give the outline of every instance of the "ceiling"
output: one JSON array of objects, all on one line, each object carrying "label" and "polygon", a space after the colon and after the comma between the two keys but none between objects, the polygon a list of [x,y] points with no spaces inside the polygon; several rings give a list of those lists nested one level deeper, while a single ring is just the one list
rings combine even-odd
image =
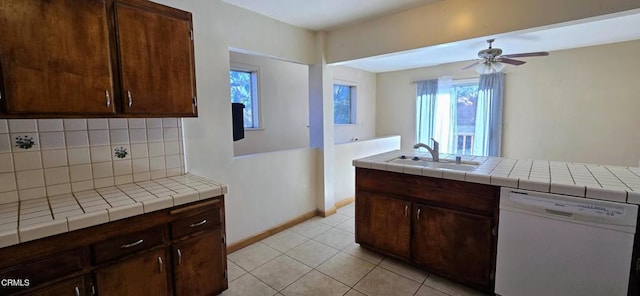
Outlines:
[{"label": "ceiling", "polygon": [[246,9],[281,21],[286,23],[316,31],[325,31],[350,24],[365,21],[373,18],[385,16],[436,2],[443,0],[325,0],[223,0],[223,1]]},{"label": "ceiling", "polygon": [[[475,60],[479,50],[487,48],[486,39],[495,38],[494,47],[501,48],[505,54],[540,51],[551,51],[612,43],[640,39],[640,9],[621,13],[539,28],[488,36],[378,56],[343,62],[337,64],[377,73],[425,67],[454,62]],[[321,0],[310,6],[308,1],[292,0],[223,0],[229,3],[282,21],[294,25],[314,30],[327,30],[391,14],[436,2],[442,0],[367,0],[366,5],[362,5],[362,0]],[[536,58],[525,58],[528,61]]]}]

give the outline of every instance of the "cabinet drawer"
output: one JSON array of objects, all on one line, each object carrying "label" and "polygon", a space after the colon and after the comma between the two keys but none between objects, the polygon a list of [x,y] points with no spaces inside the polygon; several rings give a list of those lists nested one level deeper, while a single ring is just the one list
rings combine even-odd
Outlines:
[{"label": "cabinet drawer", "polygon": [[0,279],[17,280],[9,286],[0,286],[0,294],[11,293],[23,290],[30,287],[36,287],[48,281],[56,279],[82,270],[83,264],[81,248],[73,250],[34,260],[34,261],[0,270]]},{"label": "cabinet drawer", "polygon": [[368,169],[357,168],[356,173],[356,188],[360,190],[366,190],[370,192],[383,193],[406,197],[421,202],[426,201],[430,203],[462,210],[466,210],[488,215],[493,215],[497,206],[499,195],[499,187],[482,184],[469,183],[461,181],[410,175],[398,173]]},{"label": "cabinet drawer", "polygon": [[424,198],[428,188],[442,188],[441,179],[436,179],[399,173],[368,169],[356,168],[356,189],[363,189],[371,192],[391,194],[414,198]]},{"label": "cabinet drawer", "polygon": [[215,228],[221,226],[221,217],[220,210],[221,209],[218,208],[191,216],[179,218],[170,224],[171,229],[171,233],[172,239],[174,239],[202,230]]},{"label": "cabinet drawer", "polygon": [[470,183],[460,181],[441,179],[442,188],[428,188],[422,200],[434,202],[436,204],[446,206],[460,210],[465,210],[487,215],[493,215],[498,204],[499,196],[499,187],[489,185]]},{"label": "cabinet drawer", "polygon": [[163,242],[162,231],[162,227],[154,227],[146,230],[121,236],[109,239],[93,245],[92,248],[94,261],[96,264],[100,263],[142,250],[147,249],[160,244]]}]

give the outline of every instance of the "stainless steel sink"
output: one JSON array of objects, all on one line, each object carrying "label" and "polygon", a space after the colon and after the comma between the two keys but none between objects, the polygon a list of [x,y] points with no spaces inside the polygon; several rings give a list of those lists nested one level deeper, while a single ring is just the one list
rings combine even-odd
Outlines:
[{"label": "stainless steel sink", "polygon": [[480,165],[476,162],[464,161],[458,165],[455,161],[446,159],[441,159],[435,163],[431,158],[409,157],[398,157],[391,159],[386,162],[406,165],[410,165],[426,167],[430,168],[463,171],[471,171],[475,169]]}]

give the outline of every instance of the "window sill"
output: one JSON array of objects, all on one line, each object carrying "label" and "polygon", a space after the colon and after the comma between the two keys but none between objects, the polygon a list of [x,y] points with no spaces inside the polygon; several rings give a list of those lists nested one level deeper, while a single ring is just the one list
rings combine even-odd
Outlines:
[{"label": "window sill", "polygon": [[356,126],[359,124],[357,123],[351,123],[347,124],[333,124],[338,127],[341,126]]},{"label": "window sill", "polygon": [[245,133],[246,132],[257,131],[262,131],[265,129],[263,128],[244,128]]}]

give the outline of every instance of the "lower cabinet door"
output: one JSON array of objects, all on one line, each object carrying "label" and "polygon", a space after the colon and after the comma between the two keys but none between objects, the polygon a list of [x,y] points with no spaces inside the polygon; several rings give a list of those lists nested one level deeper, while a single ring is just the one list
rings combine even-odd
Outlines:
[{"label": "lower cabinet door", "polygon": [[489,288],[491,284],[490,274],[492,269],[492,218],[438,207],[434,207],[421,204],[414,204],[413,216],[414,222],[414,235],[412,241],[412,256],[415,263],[436,271],[462,282],[481,288]]},{"label": "lower cabinet door", "polygon": [[356,195],[356,242],[364,245],[373,247],[399,257],[409,259],[410,251],[410,230],[411,220],[410,216],[411,202],[379,194],[362,191],[358,191]]},{"label": "lower cabinet door", "polygon": [[176,295],[188,296],[189,295],[216,295],[224,290],[228,287],[227,279],[225,274],[226,266],[225,254],[226,248],[222,238],[222,233],[220,228],[212,231],[208,231],[198,236],[174,244],[172,248],[174,265],[175,287]]},{"label": "lower cabinet door", "polygon": [[165,249],[158,249],[95,271],[95,284],[98,295],[115,295],[122,296],[126,295],[137,296],[147,295],[151,296],[162,295],[168,295],[169,291],[168,286],[168,278],[167,273],[170,268],[166,259]]},{"label": "lower cabinet door", "polygon": [[35,296],[54,296],[67,295],[71,296],[90,295],[87,291],[87,286],[85,277],[79,277],[70,279],[39,290],[33,292],[29,292],[28,295]]}]

